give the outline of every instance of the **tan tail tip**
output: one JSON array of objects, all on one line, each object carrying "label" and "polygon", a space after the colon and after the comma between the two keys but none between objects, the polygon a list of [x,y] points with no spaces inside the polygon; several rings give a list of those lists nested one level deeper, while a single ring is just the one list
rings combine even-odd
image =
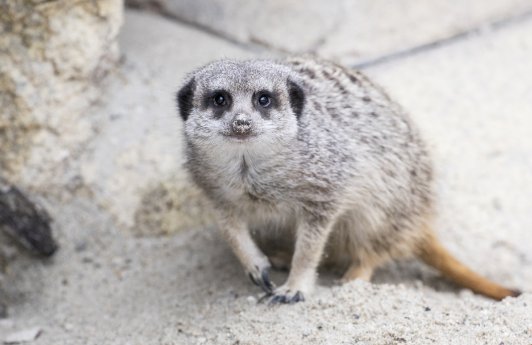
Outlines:
[{"label": "tan tail tip", "polygon": [[519,297],[522,293],[522,291],[515,289],[511,289],[513,290],[509,290],[511,291],[511,295],[509,296],[514,297]]}]

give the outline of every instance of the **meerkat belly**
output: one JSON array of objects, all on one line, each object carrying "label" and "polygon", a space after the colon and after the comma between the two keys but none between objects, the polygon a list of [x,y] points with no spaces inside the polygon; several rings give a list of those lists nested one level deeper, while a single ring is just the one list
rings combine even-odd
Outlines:
[{"label": "meerkat belly", "polygon": [[243,194],[237,207],[242,218],[246,220],[250,231],[254,240],[267,256],[275,255],[281,252],[292,253],[295,241],[296,221],[295,212],[290,205],[284,202],[273,202],[263,199]]},{"label": "meerkat belly", "polygon": [[370,210],[360,206],[347,211],[337,220],[329,238],[325,251],[323,262],[328,265],[337,266],[355,262],[360,264],[384,262],[389,260],[408,256],[412,254],[413,250],[423,237],[422,227],[420,225],[424,218],[410,215],[403,219],[389,214],[386,210],[377,211],[374,207]]},{"label": "meerkat belly", "polygon": [[[238,185],[226,186],[225,197],[232,196],[230,201],[234,206],[234,210],[238,213],[241,218],[245,220],[257,245],[268,255],[288,251],[292,251],[295,240],[296,222],[296,215],[297,211],[292,204],[288,202],[283,198],[283,194],[271,193],[280,189],[278,188],[268,188],[272,181],[259,180],[256,178],[252,179],[243,179]],[[248,182],[252,180],[253,183]]]}]

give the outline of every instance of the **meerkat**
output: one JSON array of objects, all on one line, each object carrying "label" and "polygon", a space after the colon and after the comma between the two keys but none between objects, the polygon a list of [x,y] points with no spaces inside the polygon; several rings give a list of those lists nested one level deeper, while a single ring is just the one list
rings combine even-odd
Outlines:
[{"label": "meerkat", "polygon": [[[311,57],[295,57],[284,60],[224,60],[213,62],[189,74],[177,94],[178,110],[184,124],[187,169],[196,183],[213,203],[221,233],[253,282],[267,294],[270,303],[293,303],[302,301],[312,292],[320,263],[345,268],[342,281],[358,279],[370,280],[374,269],[393,259],[417,256],[455,282],[480,294],[499,300],[520,293],[491,282],[462,265],[439,243],[431,227],[434,215],[433,166],[426,145],[407,114],[378,87],[360,72]],[[290,268],[286,282],[277,288],[268,277],[271,265]]]}]

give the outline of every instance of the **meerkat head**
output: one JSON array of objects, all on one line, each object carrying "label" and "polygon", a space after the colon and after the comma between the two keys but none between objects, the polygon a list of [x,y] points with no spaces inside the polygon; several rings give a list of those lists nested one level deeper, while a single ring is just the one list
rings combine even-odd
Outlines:
[{"label": "meerkat head", "polygon": [[211,149],[219,148],[226,150],[230,147],[246,148],[272,146],[286,144],[295,138],[297,131],[297,124],[304,107],[305,95],[298,77],[287,66],[271,61],[259,60],[241,61],[223,60],[209,64],[190,74],[177,96],[179,112],[184,121],[185,135],[188,142],[194,145],[207,146]]}]

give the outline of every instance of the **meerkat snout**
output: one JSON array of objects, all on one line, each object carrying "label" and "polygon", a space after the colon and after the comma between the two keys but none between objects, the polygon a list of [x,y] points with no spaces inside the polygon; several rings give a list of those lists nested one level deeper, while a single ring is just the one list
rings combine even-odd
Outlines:
[{"label": "meerkat snout", "polygon": [[236,135],[241,136],[246,136],[252,133],[252,122],[250,118],[246,115],[242,114],[237,114],[234,118],[231,125],[232,132]]}]

